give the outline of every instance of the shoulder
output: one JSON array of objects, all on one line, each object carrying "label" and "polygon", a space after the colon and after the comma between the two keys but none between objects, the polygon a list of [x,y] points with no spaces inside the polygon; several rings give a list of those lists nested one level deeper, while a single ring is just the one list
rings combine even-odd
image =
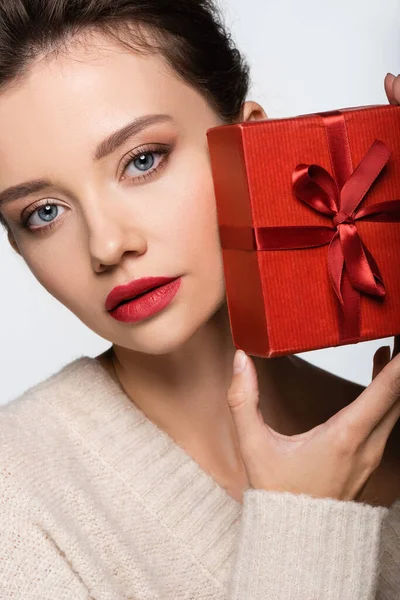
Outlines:
[{"label": "shoulder", "polygon": [[[325,421],[331,416],[355,400],[367,387],[345,379],[335,375],[304,360],[296,356],[292,356],[291,358],[298,371],[300,379],[303,383],[301,389],[308,391],[317,402],[323,403],[324,409],[323,417]],[[400,418],[393,428],[387,441],[385,453],[395,462],[397,470],[400,465]]]},{"label": "shoulder", "polygon": [[[81,383],[85,381],[85,370],[92,359],[88,357],[82,357],[69,363],[45,379],[32,386],[6,404],[0,406],[0,447],[4,447],[4,440],[8,439],[10,443],[13,432],[23,433],[29,438],[40,430],[41,434],[52,419],[52,408],[63,403],[66,398],[82,393]],[[24,437],[19,439],[20,447],[28,438]]]},{"label": "shoulder", "polygon": [[3,484],[7,478],[9,485],[12,480],[16,486],[29,492],[43,488],[43,495],[50,490],[44,490],[43,481],[57,481],[57,473],[67,466],[77,448],[77,444],[68,418],[63,418],[63,407],[78,400],[84,394],[90,384],[90,377],[84,370],[90,368],[92,358],[82,357],[67,364],[58,371],[32,387],[0,408],[0,478]]},{"label": "shoulder", "polygon": [[296,369],[296,378],[298,377],[301,383],[301,388],[319,399],[319,401],[328,405],[336,412],[356,399],[367,387],[359,384],[336,375],[294,355],[290,357],[294,368]]},{"label": "shoulder", "polygon": [[335,414],[352,402],[362,393],[365,388],[358,384],[335,375],[302,359],[294,354],[289,357],[289,365],[284,371],[284,378],[282,378],[283,394],[294,408],[299,423],[296,432],[306,431],[328,420]]}]

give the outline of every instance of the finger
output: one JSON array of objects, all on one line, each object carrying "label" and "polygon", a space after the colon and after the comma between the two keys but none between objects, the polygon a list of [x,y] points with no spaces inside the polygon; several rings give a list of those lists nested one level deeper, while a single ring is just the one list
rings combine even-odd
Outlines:
[{"label": "finger", "polygon": [[390,104],[398,104],[398,101],[395,96],[394,93],[393,85],[396,78],[393,74],[389,73],[385,76],[384,83],[384,88]]},{"label": "finger", "polygon": [[343,426],[351,429],[352,434],[356,436],[357,440],[366,439],[380,422],[381,422],[400,398],[400,354],[387,363],[375,378],[361,394],[350,404],[346,406],[330,419],[335,420],[335,427],[337,421],[343,420]]},{"label": "finger", "polygon": [[383,453],[387,441],[394,427],[398,421],[400,417],[400,401],[397,401],[388,412],[384,419],[378,424],[372,432],[370,436],[370,441],[374,446],[374,444],[380,446],[382,453]]},{"label": "finger", "polygon": [[[260,430],[264,430],[264,421],[259,406],[259,392],[256,369],[253,361],[241,350],[237,350],[235,354],[234,365],[234,371],[232,381],[227,393],[227,398],[228,404],[238,435],[241,451],[244,444],[254,440]],[[244,362],[244,367],[242,371],[236,371],[235,368],[241,366],[240,362],[241,358]]]},{"label": "finger", "polygon": [[400,351],[400,335],[398,335],[394,337],[394,346],[392,356],[392,360]]},{"label": "finger", "polygon": [[[400,402],[396,402],[382,421],[376,427],[371,434],[370,439],[373,444],[377,444],[383,446],[382,451],[389,436],[400,417]],[[392,356],[392,360],[400,351],[400,336],[395,336],[394,341],[394,347]],[[388,346],[383,347],[388,350],[388,355],[383,360],[389,363],[390,357],[390,347]]]},{"label": "finger", "polygon": [[400,75],[398,75],[393,81],[392,88],[392,92],[395,103],[399,104],[400,102]]},{"label": "finger", "polygon": [[390,358],[390,346],[381,346],[375,353],[373,358],[373,362],[372,381],[378,375],[385,365],[389,362]]}]

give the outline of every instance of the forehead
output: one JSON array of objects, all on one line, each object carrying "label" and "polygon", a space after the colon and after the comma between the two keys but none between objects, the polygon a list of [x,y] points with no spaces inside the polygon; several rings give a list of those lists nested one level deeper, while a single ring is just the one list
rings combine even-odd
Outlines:
[{"label": "forehead", "polygon": [[88,145],[92,146],[119,126],[138,116],[155,112],[169,113],[183,122],[193,111],[197,112],[203,102],[198,93],[178,77],[159,54],[143,55],[128,50],[99,34],[88,46],[80,45],[71,47],[70,51],[49,60],[45,59],[37,62],[22,81],[0,94],[0,177],[4,167],[12,169],[16,160],[23,157],[24,152],[47,153],[50,147],[53,151],[67,152],[69,147],[72,153]]}]

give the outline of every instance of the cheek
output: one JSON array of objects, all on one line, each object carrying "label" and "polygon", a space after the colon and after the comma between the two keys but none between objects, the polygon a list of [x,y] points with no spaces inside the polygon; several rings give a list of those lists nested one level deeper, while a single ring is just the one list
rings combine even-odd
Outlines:
[{"label": "cheek", "polygon": [[[38,248],[33,250],[32,248],[28,249],[22,248],[23,259],[34,276],[42,285],[47,290],[51,293],[58,288],[56,275],[57,273],[57,267],[60,263],[60,259],[53,254],[49,254],[47,251],[42,256]],[[58,270],[58,271],[62,271],[62,265]],[[61,273],[60,275],[60,281],[61,279]]]},{"label": "cheek", "polygon": [[196,209],[191,212],[187,220],[187,229],[182,238],[183,242],[182,251],[188,258],[189,268],[197,275],[203,297],[209,296],[214,304],[216,296],[218,300],[223,292],[224,282],[222,252],[220,244],[216,207],[213,188],[207,188],[199,188],[193,199],[193,203]]},{"label": "cheek", "polygon": [[203,176],[198,178],[188,186],[175,205],[177,209],[175,213],[176,226],[176,230],[180,240],[180,246],[184,248],[186,252],[190,251],[191,256],[196,255],[199,259],[211,253],[219,252],[220,246],[218,230],[217,214],[214,191],[213,182],[208,172],[205,172]]},{"label": "cheek", "polygon": [[85,288],[87,288],[88,277],[83,268],[79,270],[78,265],[84,265],[82,259],[70,251],[66,254],[48,249],[42,255],[39,249],[40,245],[35,251],[29,252],[24,256],[24,260],[34,276],[48,292],[52,296],[75,313],[79,312],[79,308],[82,304],[82,299],[93,293]]}]

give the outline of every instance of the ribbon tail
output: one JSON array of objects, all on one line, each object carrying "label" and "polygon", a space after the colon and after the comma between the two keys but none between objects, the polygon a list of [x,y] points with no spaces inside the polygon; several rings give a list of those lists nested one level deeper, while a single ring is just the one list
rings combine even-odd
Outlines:
[{"label": "ribbon tail", "polygon": [[385,289],[382,277],[377,264],[371,254],[363,243],[358,233],[355,225],[346,223],[348,224],[339,225],[339,234],[343,252],[346,268],[351,282],[354,288],[362,292],[375,296],[381,297],[385,296]]},{"label": "ribbon tail", "polygon": [[342,285],[343,273],[345,262],[338,231],[336,232],[329,245],[328,258],[328,268],[330,281],[336,295],[341,306],[344,307],[344,301],[341,289]]},{"label": "ribbon tail", "polygon": [[386,292],[382,276],[378,266],[373,256],[362,241],[363,248],[367,258],[367,260],[371,268],[372,273],[377,285],[378,289],[381,291],[380,296],[385,296]]},{"label": "ribbon tail", "polygon": [[353,287],[350,281],[349,275],[346,268],[343,270],[342,286],[343,296],[345,300],[343,305],[338,303],[337,307],[339,318],[339,337],[342,343],[358,343],[361,329],[361,305],[360,292]]},{"label": "ribbon tail", "polygon": [[339,338],[342,343],[357,343],[359,340],[359,333],[361,325],[361,313],[360,294],[358,290],[353,287],[346,267],[342,248],[338,231],[332,240],[329,249],[328,260],[330,280],[338,300],[337,310],[339,317]]}]

